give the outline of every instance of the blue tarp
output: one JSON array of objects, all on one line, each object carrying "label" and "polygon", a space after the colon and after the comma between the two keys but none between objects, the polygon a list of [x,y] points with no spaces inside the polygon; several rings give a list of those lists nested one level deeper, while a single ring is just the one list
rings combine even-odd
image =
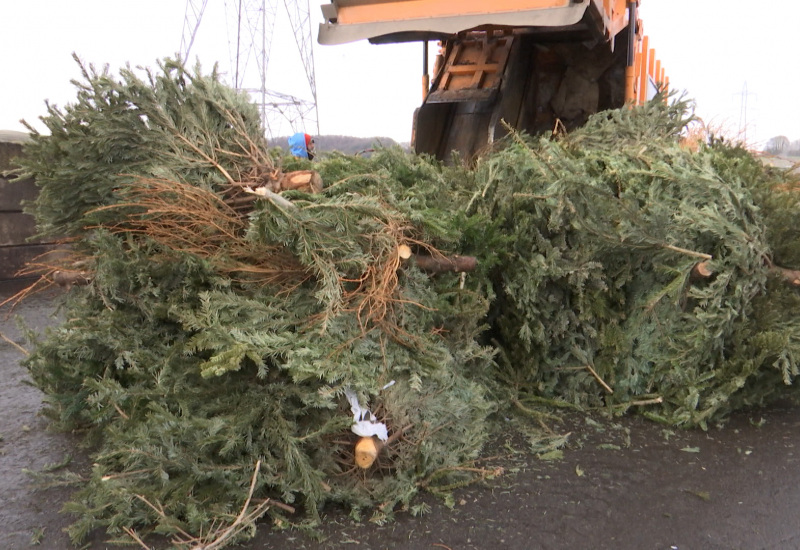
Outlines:
[{"label": "blue tarp", "polygon": [[300,158],[308,158],[305,135],[304,133],[296,133],[288,138],[288,143],[290,147],[290,151],[293,156]]}]

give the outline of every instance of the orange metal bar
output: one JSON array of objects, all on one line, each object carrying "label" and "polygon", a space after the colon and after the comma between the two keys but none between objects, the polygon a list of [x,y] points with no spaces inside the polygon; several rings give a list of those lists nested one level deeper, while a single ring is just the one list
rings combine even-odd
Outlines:
[{"label": "orange metal bar", "polygon": [[625,100],[626,104],[635,103],[636,99],[636,93],[635,86],[637,74],[636,63],[633,64],[633,65],[626,67],[625,82]]},{"label": "orange metal bar", "polygon": [[640,65],[639,74],[640,78],[638,94],[638,104],[643,104],[646,100],[647,78],[647,58],[649,51],[648,47],[649,45],[649,37],[645,36],[642,41],[642,48],[640,54]]},{"label": "orange metal bar", "polygon": [[628,39],[628,49],[626,62],[625,83],[625,104],[632,105],[636,103],[637,56],[637,51],[639,40],[638,32],[637,13],[638,2],[630,2],[630,6],[628,0],[616,0],[615,10],[624,10],[626,17],[625,25],[627,26],[629,32]]},{"label": "orange metal bar", "polygon": [[429,92],[430,86],[430,80],[428,67],[429,55],[429,48],[428,41],[423,41],[423,46],[422,50],[423,58],[422,91],[422,101],[424,102],[427,98]]}]

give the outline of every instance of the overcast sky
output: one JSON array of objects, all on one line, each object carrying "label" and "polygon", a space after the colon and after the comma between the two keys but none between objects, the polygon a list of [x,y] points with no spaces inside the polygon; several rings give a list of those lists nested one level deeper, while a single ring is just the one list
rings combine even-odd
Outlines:
[{"label": "overcast sky", "polygon": [[[751,146],[759,147],[776,134],[800,140],[800,3],[784,0],[761,0],[758,4],[741,0],[643,0],[641,10],[644,28],[663,63],[673,88],[684,90],[697,102],[697,113],[714,129],[746,139]],[[0,76],[0,129],[24,130],[19,121],[22,117],[39,128],[38,117],[46,113],[44,100],[62,106],[73,101],[77,93],[69,80],[81,77],[71,53],[98,66],[109,64],[114,73],[126,63],[154,67],[158,59],[176,54],[180,47],[187,1],[181,0],[0,0]],[[322,1],[311,0],[320,133],[362,136],[388,136],[403,142],[410,138],[413,111],[421,101],[422,48],[420,44],[374,46],[365,42],[338,46],[321,46],[315,43]],[[293,36],[285,31],[289,24],[282,2],[278,2],[277,28],[270,55],[267,88],[301,97],[308,94]],[[224,72],[231,69],[226,19],[233,12],[225,9],[225,0],[210,0],[190,56],[208,67],[217,61]]]}]

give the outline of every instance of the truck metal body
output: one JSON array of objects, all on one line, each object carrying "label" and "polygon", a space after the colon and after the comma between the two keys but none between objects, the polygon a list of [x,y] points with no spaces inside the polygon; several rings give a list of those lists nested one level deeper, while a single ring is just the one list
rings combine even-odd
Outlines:
[{"label": "truck metal body", "polygon": [[[319,29],[320,44],[336,44],[366,39],[374,43],[423,42],[423,103],[414,115],[413,149],[445,159],[455,150],[466,160],[508,132],[508,127],[535,133],[561,128],[568,130],[584,123],[588,116],[598,111],[646,101],[667,81],[637,17],[638,0],[334,0],[322,7],[324,20]],[[440,47],[431,79],[428,75],[427,44],[436,40]]]}]

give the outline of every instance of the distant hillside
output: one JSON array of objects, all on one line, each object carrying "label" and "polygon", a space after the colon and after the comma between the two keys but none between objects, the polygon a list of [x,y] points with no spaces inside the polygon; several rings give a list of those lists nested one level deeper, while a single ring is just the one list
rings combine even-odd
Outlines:
[{"label": "distant hillside", "polygon": [[[359,137],[336,135],[320,135],[314,137],[317,152],[329,152],[336,151],[347,154],[354,154],[378,146],[389,147],[398,145],[405,148],[409,146],[407,143],[401,144],[388,137],[371,137],[367,138]],[[283,136],[272,139],[268,142],[271,147],[280,147],[288,150],[288,136]]]}]

